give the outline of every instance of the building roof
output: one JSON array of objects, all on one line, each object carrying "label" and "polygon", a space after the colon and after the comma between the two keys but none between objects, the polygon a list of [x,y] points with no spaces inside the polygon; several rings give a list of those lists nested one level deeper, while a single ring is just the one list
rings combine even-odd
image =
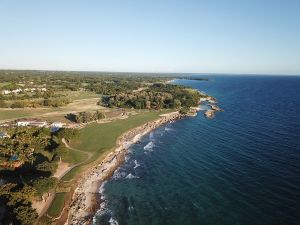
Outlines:
[{"label": "building roof", "polygon": [[6,137],[8,134],[6,132],[0,131],[0,137]]}]

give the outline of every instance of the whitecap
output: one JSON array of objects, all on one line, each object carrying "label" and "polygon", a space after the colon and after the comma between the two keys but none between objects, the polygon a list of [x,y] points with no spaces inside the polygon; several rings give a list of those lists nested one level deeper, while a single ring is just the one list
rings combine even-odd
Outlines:
[{"label": "whitecap", "polygon": [[118,224],[117,220],[116,220],[111,217],[109,221],[110,225],[118,225]]},{"label": "whitecap", "polygon": [[122,171],[123,170],[119,168],[119,169],[116,170],[113,175],[112,178],[116,180],[116,179],[120,179],[125,177],[126,176],[126,172]]},{"label": "whitecap", "polygon": [[154,146],[154,144],[151,140],[149,143],[148,142],[146,146],[144,146],[144,150],[151,151]]},{"label": "whitecap", "polygon": [[166,127],[165,126],[165,131],[172,131],[174,129]]},{"label": "whitecap", "polygon": [[97,191],[101,194],[103,194],[105,190],[105,186],[107,182],[108,181],[104,181],[99,188],[99,191]]},{"label": "whitecap", "polygon": [[154,133],[152,131],[149,135],[150,140],[154,139]]},{"label": "whitecap", "polygon": [[138,160],[134,160],[135,165],[134,168],[135,169],[140,166],[139,162],[138,164],[137,161]]},{"label": "whitecap", "polygon": [[134,174],[129,173],[126,177],[126,179],[131,179],[140,178],[137,176],[132,175]]},{"label": "whitecap", "polygon": [[134,211],[134,207],[133,206],[129,206],[128,209],[129,213],[130,212]]}]

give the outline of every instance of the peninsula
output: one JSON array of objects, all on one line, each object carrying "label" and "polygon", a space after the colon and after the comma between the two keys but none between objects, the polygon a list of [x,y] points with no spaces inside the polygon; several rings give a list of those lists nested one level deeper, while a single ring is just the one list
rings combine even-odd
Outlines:
[{"label": "peninsula", "polygon": [[129,146],[154,129],[169,122],[189,116],[195,116],[200,109],[199,104],[210,105],[211,109],[205,112],[206,117],[211,117],[209,111],[219,111],[215,99],[203,93],[185,86],[175,85],[169,81],[177,78],[173,76],[159,75],[154,76],[139,74],[117,74],[70,72],[29,71],[0,71],[1,82],[0,87],[0,164],[1,168],[0,173],[1,179],[0,196],[2,204],[0,206],[0,219],[3,224],[15,223],[22,224],[85,224],[90,222],[101,201],[98,191],[101,184],[112,175],[115,170],[123,161]]}]

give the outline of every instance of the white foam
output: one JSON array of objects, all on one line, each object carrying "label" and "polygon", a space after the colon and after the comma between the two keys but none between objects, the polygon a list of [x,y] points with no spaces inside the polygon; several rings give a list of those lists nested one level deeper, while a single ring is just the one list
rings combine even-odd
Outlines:
[{"label": "white foam", "polygon": [[135,169],[140,166],[139,162],[138,164],[137,161],[138,160],[134,160],[135,165],[134,168]]},{"label": "white foam", "polygon": [[99,191],[97,191],[101,194],[103,194],[105,190],[105,186],[107,182],[108,181],[104,181],[99,188]]},{"label": "white foam", "polygon": [[154,144],[151,140],[145,147],[144,145],[144,150],[151,151],[154,146]]},{"label": "white foam", "polygon": [[165,131],[172,131],[174,129],[166,127],[165,126]]},{"label": "white foam", "polygon": [[154,138],[154,133],[152,131],[149,135],[149,138],[152,139]]},{"label": "white foam", "polygon": [[109,221],[110,225],[118,225],[118,224],[117,220],[116,220],[111,217]]},{"label": "white foam", "polygon": [[140,178],[137,176],[132,175],[134,174],[129,173],[126,177],[126,179],[131,179]]},{"label": "white foam", "polygon": [[114,172],[114,173],[112,178],[116,180],[116,179],[120,179],[125,177],[126,176],[126,172],[122,171],[122,169],[120,168],[118,169]]},{"label": "white foam", "polygon": [[133,206],[129,206],[128,209],[129,212],[133,212],[134,211],[134,207]]}]

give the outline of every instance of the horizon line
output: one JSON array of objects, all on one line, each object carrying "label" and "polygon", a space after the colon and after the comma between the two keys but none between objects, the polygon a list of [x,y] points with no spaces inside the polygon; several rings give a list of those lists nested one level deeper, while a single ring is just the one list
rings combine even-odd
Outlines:
[{"label": "horizon line", "polygon": [[259,76],[300,76],[300,74],[288,73],[261,73],[257,72],[253,73],[247,73],[227,72],[162,72],[156,71],[156,72],[136,71],[121,71],[101,70],[72,70],[66,69],[68,70],[52,69],[10,69],[12,68],[6,69],[0,68],[0,71],[30,71],[51,72],[77,72],[98,73],[125,73],[142,74],[140,73],[149,74],[181,74],[202,75],[232,75],[236,76],[240,75]]}]

